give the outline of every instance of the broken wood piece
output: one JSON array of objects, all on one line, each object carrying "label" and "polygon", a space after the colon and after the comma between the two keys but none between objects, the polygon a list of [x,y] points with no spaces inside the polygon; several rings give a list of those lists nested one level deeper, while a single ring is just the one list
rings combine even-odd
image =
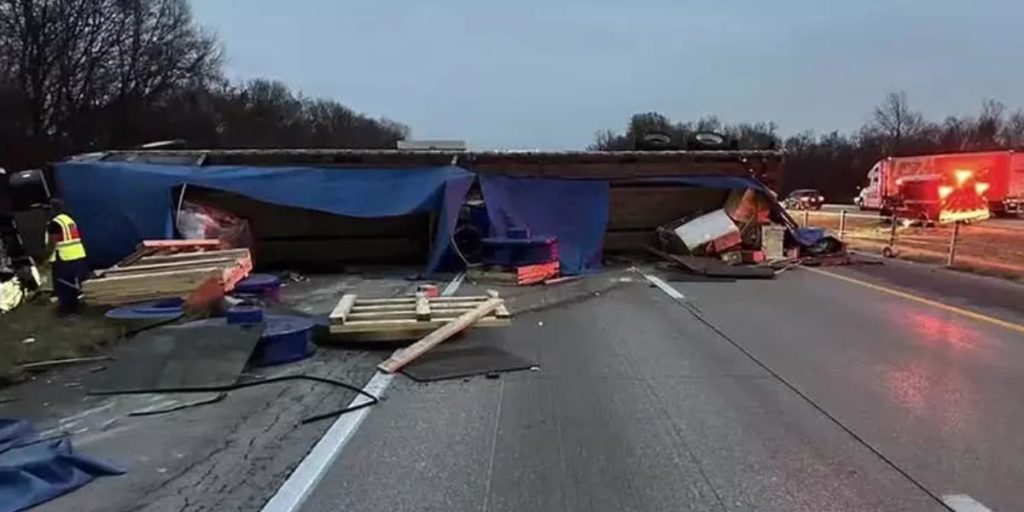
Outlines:
[{"label": "broken wood piece", "polygon": [[357,296],[356,294],[345,294],[332,311],[329,318],[333,322],[344,323],[347,316],[355,304]]},{"label": "broken wood piece", "polygon": [[394,373],[434,347],[445,341],[452,336],[471,326],[495,310],[502,305],[502,298],[490,298],[472,310],[439,328],[412,345],[392,355],[389,359],[378,365],[378,369],[390,373]]},{"label": "broken wood piece", "polygon": [[544,282],[545,285],[556,285],[579,280],[583,277],[580,276],[565,276],[546,280]]}]

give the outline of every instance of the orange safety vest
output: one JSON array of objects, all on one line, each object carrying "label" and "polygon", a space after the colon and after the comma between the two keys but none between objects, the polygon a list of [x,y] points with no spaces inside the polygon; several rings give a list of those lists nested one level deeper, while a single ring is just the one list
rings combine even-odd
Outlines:
[{"label": "orange safety vest", "polygon": [[[52,219],[52,222],[56,222],[61,228],[61,232],[56,238],[55,243],[56,247],[54,252],[50,256],[49,262],[54,262],[59,258],[61,261],[68,262],[86,258],[86,252],[76,223],[68,214],[59,214]],[[49,231],[47,231],[47,238],[49,235]]]}]

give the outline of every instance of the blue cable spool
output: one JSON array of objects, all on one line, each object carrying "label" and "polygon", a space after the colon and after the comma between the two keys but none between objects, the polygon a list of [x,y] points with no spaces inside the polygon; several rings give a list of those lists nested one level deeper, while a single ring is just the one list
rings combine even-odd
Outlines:
[{"label": "blue cable spool", "polygon": [[250,359],[250,363],[256,366],[272,366],[297,361],[311,356],[315,351],[315,346],[313,342],[313,330],[315,323],[314,319],[292,315],[266,314],[264,318],[266,328],[263,336],[258,343]]},{"label": "blue cable spool", "polygon": [[253,274],[238,283],[233,290],[233,294],[244,295],[253,295],[265,298],[278,303],[280,299],[281,280],[276,276],[269,274]]},{"label": "blue cable spool", "polygon": [[264,321],[264,312],[262,308],[252,305],[240,304],[229,309],[226,314],[226,322],[229,324],[249,324],[260,323]]},{"label": "blue cable spool", "polygon": [[109,310],[104,316],[110,320],[131,322],[136,321],[149,321],[174,320],[184,315],[184,300],[180,298],[172,298],[127,305]]}]

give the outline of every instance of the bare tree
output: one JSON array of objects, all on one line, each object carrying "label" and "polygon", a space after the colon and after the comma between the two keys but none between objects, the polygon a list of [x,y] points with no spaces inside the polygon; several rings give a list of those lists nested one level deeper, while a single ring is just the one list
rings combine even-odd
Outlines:
[{"label": "bare tree", "polygon": [[901,91],[888,93],[880,106],[875,107],[873,114],[873,127],[884,137],[888,152],[892,153],[899,152],[906,140],[916,135],[920,129],[924,118],[921,113],[911,110],[909,106],[906,93]]},{"label": "bare tree", "polygon": [[1000,137],[1002,145],[1008,148],[1019,148],[1024,147],[1024,109],[1017,109],[1009,115],[1003,127]]}]

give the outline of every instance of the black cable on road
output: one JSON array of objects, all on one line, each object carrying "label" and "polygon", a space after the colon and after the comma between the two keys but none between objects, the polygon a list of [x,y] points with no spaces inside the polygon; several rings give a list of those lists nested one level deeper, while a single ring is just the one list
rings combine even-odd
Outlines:
[{"label": "black cable on road", "polygon": [[894,470],[946,510],[950,512],[957,512],[940,497],[912,476],[879,450],[836,417],[830,413],[821,405],[763,362],[741,344],[729,336],[705,318],[702,313],[686,300],[674,300],[695,318],[733,346],[748,358],[823,415]]},{"label": "black cable on road", "polygon": [[302,374],[288,375],[218,386],[170,387],[138,388],[139,389],[89,391],[88,394],[97,396],[133,394],[173,393],[227,392],[245,388],[295,380],[303,380],[327,384],[353,391],[368,398],[368,401],[337,410],[319,414],[302,419],[300,423],[305,424],[337,416],[362,409],[379,403],[379,398],[359,388],[337,380],[321,377]]}]

